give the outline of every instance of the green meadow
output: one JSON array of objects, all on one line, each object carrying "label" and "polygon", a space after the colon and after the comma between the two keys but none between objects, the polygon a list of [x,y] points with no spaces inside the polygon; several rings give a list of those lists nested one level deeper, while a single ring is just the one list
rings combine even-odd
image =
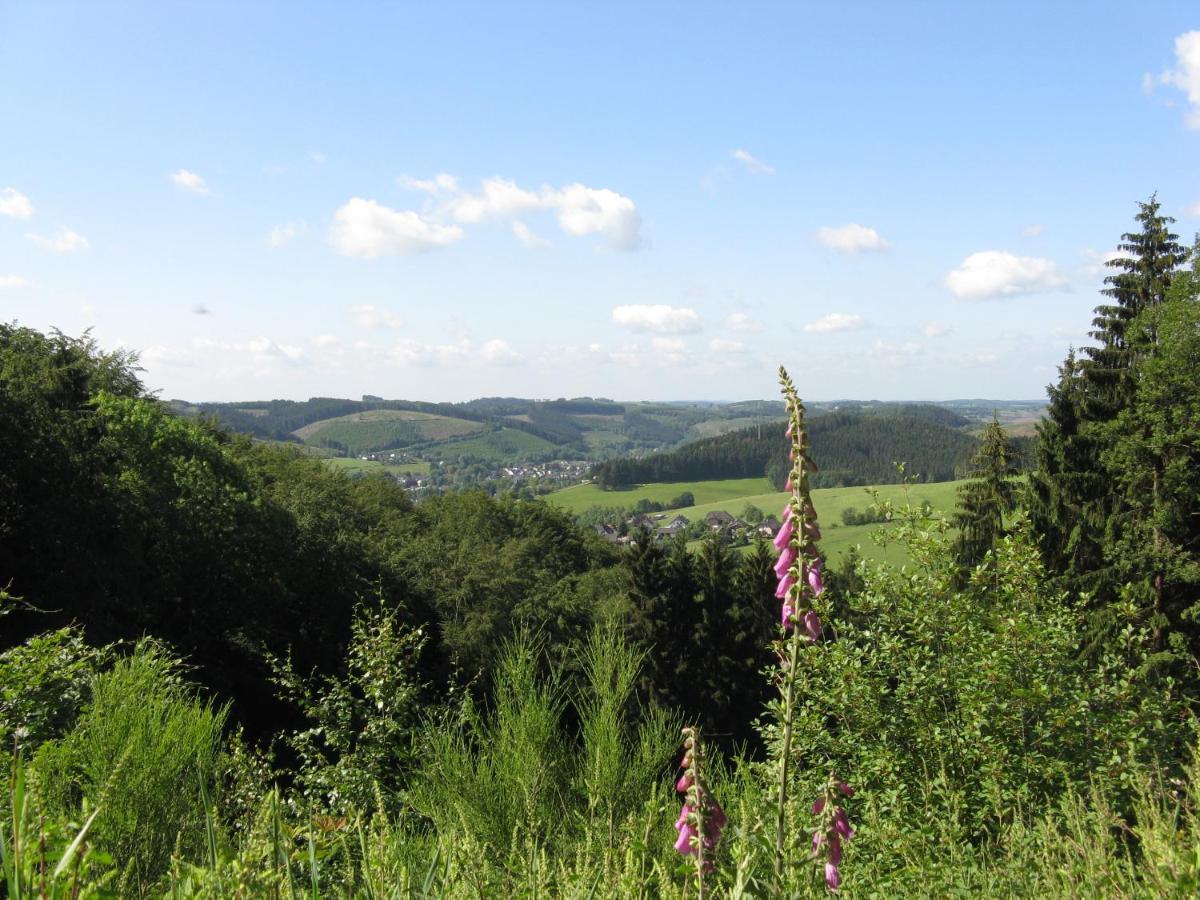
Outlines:
[{"label": "green meadow", "polygon": [[[747,505],[752,504],[768,515],[780,515],[788,497],[787,493],[770,491],[769,481],[762,478],[652,484],[641,485],[624,491],[606,491],[593,484],[572,486],[546,496],[545,500],[577,514],[594,505],[631,507],[642,498],[666,504],[684,491],[691,491],[698,502],[696,506],[664,512],[665,521],[678,511],[693,522],[718,509],[739,517]],[[875,524],[847,526],[842,523],[842,514],[847,509],[864,510],[874,502],[871,491],[877,492],[879,499],[898,504],[910,503],[916,506],[928,502],[933,509],[949,514],[954,508],[957,488],[961,481],[906,485],[892,484],[867,487],[844,487],[813,490],[813,499],[822,528],[821,548],[830,561],[838,560],[853,547],[859,547],[863,557],[889,563],[904,563],[909,557],[899,545],[879,546],[871,536],[880,526]]]},{"label": "green meadow", "polygon": [[669,503],[685,491],[691,491],[697,504],[710,504],[714,508],[725,508],[722,504],[753,495],[768,495],[771,486],[765,477],[750,478],[687,482],[646,484],[622,490],[605,490],[594,484],[574,485],[546,495],[545,500],[576,515],[593,506],[619,507],[632,508],[641,498],[660,503]]}]

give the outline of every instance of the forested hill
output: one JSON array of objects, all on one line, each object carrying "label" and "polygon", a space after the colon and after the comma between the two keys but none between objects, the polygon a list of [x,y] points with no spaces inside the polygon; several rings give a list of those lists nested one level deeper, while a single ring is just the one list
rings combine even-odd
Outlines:
[{"label": "forested hill", "polygon": [[[947,481],[960,474],[977,446],[977,439],[963,429],[968,420],[944,408],[916,404],[897,407],[832,413],[812,418],[810,430],[813,458],[821,468],[814,477],[814,487],[888,483],[900,480],[896,462],[905,462],[907,473],[925,481]],[[759,476],[765,473],[781,490],[786,471],[784,424],[770,423],[691,443],[674,451],[647,457],[609,460],[595,465],[593,475],[604,488],[642,483],[682,481]]]}]

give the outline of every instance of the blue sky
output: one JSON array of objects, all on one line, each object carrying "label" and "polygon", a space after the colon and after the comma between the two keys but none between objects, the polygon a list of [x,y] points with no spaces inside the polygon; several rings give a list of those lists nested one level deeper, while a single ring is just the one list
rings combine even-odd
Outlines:
[{"label": "blue sky", "polygon": [[139,350],[147,384],[167,397],[218,400],[321,395],[453,399],[495,395],[731,400],[775,396],[774,367],[784,362],[810,399],[1040,398],[1069,346],[1084,344],[1105,257],[1132,222],[1137,202],[1155,191],[1187,241],[1200,227],[1200,18],[1196,3],[1108,3],[570,4],[0,3],[0,318],[76,334],[89,327],[102,344]]}]

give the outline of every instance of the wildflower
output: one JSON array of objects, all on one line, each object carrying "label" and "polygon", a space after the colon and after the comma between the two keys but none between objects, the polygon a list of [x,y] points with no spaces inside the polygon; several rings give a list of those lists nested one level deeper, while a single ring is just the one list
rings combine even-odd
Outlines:
[{"label": "wildflower", "polygon": [[795,583],[795,579],[790,574],[786,574],[779,582],[775,595],[778,599],[783,599],[787,597],[792,587]]},{"label": "wildflower", "polygon": [[822,624],[820,619],[816,612],[810,610],[804,614],[803,621],[806,632],[811,641],[815,642],[820,639],[822,632]]},{"label": "wildflower", "polygon": [[712,871],[713,865],[711,855],[720,839],[721,831],[727,823],[726,815],[718,803],[707,790],[700,773],[701,753],[698,731],[694,726],[684,729],[685,743],[685,752],[680,765],[686,770],[676,783],[676,790],[685,795],[685,800],[675,826],[679,834],[673,848],[681,854],[696,857],[698,875],[702,881],[705,874]]},{"label": "wildflower", "polygon": [[837,865],[828,861],[825,865],[825,878],[827,886],[831,891],[837,891],[840,886],[841,880],[839,870]]},{"label": "wildflower", "polygon": [[784,522],[773,540],[773,544],[777,550],[782,550],[789,545],[794,533],[794,529],[790,519]]},{"label": "wildflower", "polygon": [[854,834],[845,809],[836,803],[837,793],[850,797],[855,792],[849,785],[830,776],[821,795],[813,804],[812,813],[821,817],[812,838],[812,854],[819,857],[824,849],[826,884],[830,891],[837,891],[841,884],[840,869],[844,842],[850,840]]}]

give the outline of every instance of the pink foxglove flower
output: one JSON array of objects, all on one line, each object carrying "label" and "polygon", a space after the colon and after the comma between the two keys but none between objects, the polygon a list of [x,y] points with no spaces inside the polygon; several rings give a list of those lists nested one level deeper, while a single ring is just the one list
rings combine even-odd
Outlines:
[{"label": "pink foxglove flower", "polygon": [[840,886],[841,880],[839,870],[837,865],[828,861],[825,865],[825,881],[830,891],[836,892]]},{"label": "pink foxglove flower", "polygon": [[795,612],[794,608],[791,603],[785,602],[781,608],[781,626],[785,628],[791,628],[793,624],[792,622],[792,618]]},{"label": "pink foxglove flower", "polygon": [[807,580],[810,588],[814,596],[818,596],[822,593],[824,589],[821,570],[821,562],[818,558],[809,567],[807,573]]},{"label": "pink foxglove flower", "polygon": [[788,592],[795,583],[795,579],[789,573],[780,580],[777,588],[775,594],[777,598],[783,599],[787,597]]},{"label": "pink foxglove flower", "polygon": [[788,571],[796,561],[798,554],[794,548],[788,545],[783,550],[774,566],[774,570],[777,578],[782,578]]},{"label": "pink foxglove flower", "polygon": [[820,640],[822,632],[822,624],[820,619],[816,612],[810,610],[804,614],[803,621],[805,631],[811,641],[815,642]]},{"label": "pink foxglove flower", "polygon": [[791,521],[787,520],[781,527],[773,540],[773,544],[777,550],[782,550],[791,543],[794,532],[794,528]]}]

